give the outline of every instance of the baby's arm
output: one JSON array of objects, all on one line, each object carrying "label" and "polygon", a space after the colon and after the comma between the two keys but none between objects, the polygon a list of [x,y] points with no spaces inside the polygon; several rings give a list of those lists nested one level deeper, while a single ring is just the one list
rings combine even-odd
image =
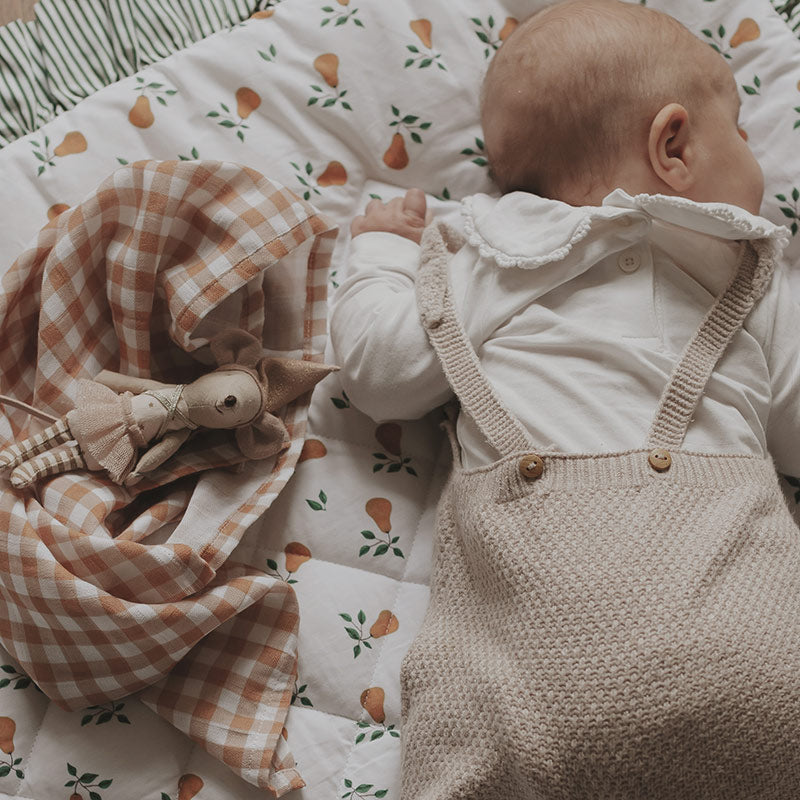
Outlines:
[{"label": "baby's arm", "polygon": [[427,217],[424,193],[420,190],[409,190],[404,197],[385,204],[375,200],[369,203],[363,216],[356,217],[351,224],[352,239],[349,260],[349,277],[337,290],[332,303],[330,333],[336,362],[341,368],[340,377],[345,390],[355,406],[376,420],[416,418],[449,399],[451,392],[436,356],[419,321],[414,284],[420,253],[419,242]]}]

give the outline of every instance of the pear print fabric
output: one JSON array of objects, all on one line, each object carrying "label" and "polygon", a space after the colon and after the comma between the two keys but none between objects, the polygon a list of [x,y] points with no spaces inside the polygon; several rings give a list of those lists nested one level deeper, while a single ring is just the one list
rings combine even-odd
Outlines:
[{"label": "pear print fabric", "polygon": [[[250,17],[107,87],[0,151],[2,215],[0,233],[5,272],[46,223],[71,208],[117,168],[143,159],[232,161],[257,171],[311,204],[341,229],[324,284],[308,288],[318,303],[346,277],[347,227],[373,196],[386,201],[417,185],[424,190],[435,213],[458,225],[458,200],[474,192],[492,192],[477,110],[479,86],[488,63],[519,21],[545,3],[541,0],[442,1],[274,0]],[[231,556],[246,569],[259,571],[294,595],[299,613],[296,668],[285,726],[274,732],[292,753],[305,785],[287,796],[304,800],[400,798],[400,664],[422,621],[427,603],[435,507],[450,458],[435,414],[418,421],[372,420],[355,409],[333,373],[316,387],[310,401],[307,433],[293,477],[267,508],[246,518],[249,527]],[[58,800],[76,795],[86,800],[254,800],[266,795],[223,765],[223,752],[207,752],[134,695],[67,712],[49,702],[14,658],[0,651],[0,798]],[[730,63],[740,90],[742,128],[763,166],[766,180],[763,214],[774,222],[794,226],[787,258],[800,262],[800,160],[800,40],[768,0],[647,0],[648,5],[673,14]],[[127,521],[139,539],[177,524],[186,499],[178,482],[160,508],[158,521],[145,514]],[[794,508],[800,498],[800,476],[787,476],[787,499]],[[218,308],[233,318],[248,310],[221,296]],[[316,319],[308,333],[324,336],[325,319]],[[234,737],[239,723],[234,713],[224,724]],[[790,276],[800,299],[800,268]],[[218,667],[210,661],[194,668],[212,672]],[[0,435],[10,437],[6,421],[0,418]],[[270,305],[264,315],[288,313]]]}]

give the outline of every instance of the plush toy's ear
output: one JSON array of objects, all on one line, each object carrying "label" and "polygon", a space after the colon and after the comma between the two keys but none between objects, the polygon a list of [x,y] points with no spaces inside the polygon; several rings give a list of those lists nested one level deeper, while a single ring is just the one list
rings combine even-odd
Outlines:
[{"label": "plush toy's ear", "polygon": [[289,441],[288,432],[282,421],[269,412],[265,412],[262,417],[250,425],[237,428],[235,433],[238,446],[242,453],[249,459],[263,459],[280,451]]},{"label": "plush toy's ear", "polygon": [[218,365],[237,364],[250,367],[254,367],[258,362],[263,350],[262,346],[258,339],[245,331],[240,329],[234,329],[219,333],[210,340],[211,351]]},{"label": "plush toy's ear", "polygon": [[337,370],[337,366],[326,365],[308,361],[273,357],[263,358],[259,365],[258,370],[267,389],[267,398],[266,407],[267,411],[275,411],[311,389],[321,380],[331,372]]},{"label": "plush toy's ear", "polygon": [[125,375],[107,370],[103,370],[95,376],[93,380],[111,389],[119,394],[129,391],[135,394],[139,394],[151,390],[157,390],[173,388],[175,384],[167,384],[151,379],[137,377]]}]

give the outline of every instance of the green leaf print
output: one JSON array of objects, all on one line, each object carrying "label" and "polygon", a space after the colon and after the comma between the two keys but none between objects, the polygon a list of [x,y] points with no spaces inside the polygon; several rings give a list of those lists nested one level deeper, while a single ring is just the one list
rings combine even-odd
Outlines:
[{"label": "green leaf print", "polygon": [[96,725],[104,724],[109,722],[114,719],[123,724],[131,724],[129,718],[120,712],[125,708],[125,703],[110,702],[106,705],[97,705],[91,706],[86,709],[88,713],[84,715],[81,721],[81,726],[89,725],[93,720]]},{"label": "green leaf print", "polygon": [[235,132],[238,139],[243,142],[245,138],[243,131],[249,129],[249,125],[244,122],[242,117],[235,119],[231,114],[229,107],[223,103],[218,103],[223,110],[224,115],[218,111],[212,110],[207,113],[205,117],[215,120],[217,125]]},{"label": "green leaf print", "polygon": [[309,505],[312,510],[317,511],[327,511],[327,502],[328,498],[325,492],[321,490],[318,495],[319,500],[313,500],[307,498],[305,502]]},{"label": "green leaf print", "polygon": [[708,41],[708,43],[714,50],[727,59],[731,59],[731,55],[728,51],[730,47],[725,43],[726,30],[724,26],[720,25],[717,29],[716,33],[710,29],[703,29],[701,32]]},{"label": "green leaf print", "polygon": [[83,773],[78,778],[78,769],[68,762],[67,767],[68,774],[72,779],[67,781],[64,785],[67,788],[73,788],[73,794],[80,794],[80,790],[82,789],[88,792],[90,800],[102,800],[102,796],[97,791],[91,791],[91,789],[97,788],[105,790],[109,788],[113,782],[113,779],[103,779],[96,783],[95,782],[99,776],[98,774],[89,772]]},{"label": "green leaf print", "polygon": [[781,193],[774,196],[785,205],[779,207],[781,212],[787,219],[792,221],[790,227],[792,235],[796,235],[798,231],[798,223],[800,223],[800,209],[798,206],[800,199],[800,191],[795,186],[790,193],[791,201],[786,195]]},{"label": "green leaf print", "polygon": [[46,134],[44,137],[44,146],[40,145],[38,141],[30,140],[30,144],[34,148],[33,155],[38,161],[42,162],[39,166],[37,172],[37,177],[41,176],[45,171],[47,166],[54,167],[56,164],[54,160],[54,154],[50,148],[50,139]]},{"label": "green leaf print", "polygon": [[10,686],[15,690],[23,690],[32,686],[39,691],[38,688],[26,674],[20,672],[13,666],[9,664],[0,665],[0,671],[4,672],[4,677],[0,678],[0,689]]},{"label": "green leaf print", "polygon": [[268,51],[264,51],[260,50],[258,52],[262,59],[268,62],[273,63],[277,58],[277,49],[274,44],[271,44],[268,49]]},{"label": "green leaf print", "polygon": [[345,13],[338,11],[332,6],[328,5],[321,8],[325,15],[320,24],[321,28],[333,22],[335,28],[344,25],[351,21],[355,26],[363,29],[366,26],[358,16],[359,8],[352,8],[349,12]]},{"label": "green leaf print", "polygon": [[743,85],[742,87],[745,93],[751,96],[754,95],[760,95],[761,82],[759,77],[755,75],[752,82],[752,85]]},{"label": "green leaf print", "polygon": [[344,391],[341,392],[341,397],[330,397],[331,401],[337,409],[341,410],[350,408],[351,404],[348,397]]},{"label": "green leaf print", "polygon": [[476,156],[472,159],[472,163],[484,168],[488,165],[488,161],[485,155],[485,146],[483,140],[477,137],[475,139],[475,150],[471,146],[460,151],[462,155]]}]

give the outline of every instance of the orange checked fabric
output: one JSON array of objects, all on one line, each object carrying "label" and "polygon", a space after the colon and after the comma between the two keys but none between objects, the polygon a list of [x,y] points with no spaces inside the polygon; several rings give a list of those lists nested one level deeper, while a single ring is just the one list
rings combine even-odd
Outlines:
[{"label": "orange checked fabric", "polygon": [[[292,444],[276,458],[244,462],[229,430],[187,446],[134,489],[114,485],[99,472],[72,472],[39,482],[34,492],[19,491],[0,480],[0,641],[52,700],[67,710],[98,704],[136,692],[145,703],[249,781],[277,796],[303,785],[282,732],[296,674],[297,605],[292,587],[231,555],[249,525],[266,510],[291,475],[304,439],[308,394],[289,404],[281,414]],[[214,367],[205,344],[218,331],[239,327],[263,340],[265,353],[318,361],[324,352],[327,272],[337,231],[306,202],[252,170],[229,162],[138,162],[115,172],[87,199],[53,219],[4,276],[0,293],[0,392],[59,417],[73,407],[77,378],[91,378],[103,369],[171,382],[189,381]],[[35,432],[44,425],[16,408],[0,407],[0,448]]]}]

